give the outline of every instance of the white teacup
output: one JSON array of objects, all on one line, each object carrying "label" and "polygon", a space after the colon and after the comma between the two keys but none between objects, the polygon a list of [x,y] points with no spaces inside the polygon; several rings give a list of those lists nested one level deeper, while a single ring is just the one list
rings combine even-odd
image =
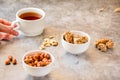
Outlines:
[{"label": "white teacup", "polygon": [[45,12],[41,9],[37,8],[22,8],[24,9],[20,9],[16,14],[16,20],[12,22],[12,25],[17,24],[17,27],[14,29],[20,29],[23,33],[25,36],[35,36],[39,35],[43,32],[44,28],[44,21],[43,20],[45,16]]}]

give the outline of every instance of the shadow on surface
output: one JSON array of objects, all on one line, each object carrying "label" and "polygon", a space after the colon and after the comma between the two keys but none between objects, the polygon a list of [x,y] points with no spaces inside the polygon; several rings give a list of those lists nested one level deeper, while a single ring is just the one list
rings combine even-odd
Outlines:
[{"label": "shadow on surface", "polygon": [[25,79],[26,80],[51,80],[51,77],[48,75],[41,77],[36,77],[28,75],[27,75]]},{"label": "shadow on surface", "polygon": [[66,51],[66,55],[70,56],[79,57],[77,58],[84,57],[86,56],[86,52],[80,53],[81,54],[77,53],[79,54],[74,54],[67,52]]}]

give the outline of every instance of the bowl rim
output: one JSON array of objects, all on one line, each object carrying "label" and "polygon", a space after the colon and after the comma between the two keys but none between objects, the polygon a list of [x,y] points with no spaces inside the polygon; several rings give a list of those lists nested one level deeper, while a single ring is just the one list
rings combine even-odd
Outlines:
[{"label": "bowl rim", "polygon": [[[53,55],[49,52],[44,50],[31,50],[29,51],[28,51],[23,55],[22,60],[23,65],[27,65],[25,66],[35,69],[40,69],[48,67],[54,63],[55,59]],[[50,55],[52,62],[47,65],[43,67],[34,67],[29,65],[24,62],[24,60],[25,56],[32,53],[33,52],[39,52],[48,53]]]},{"label": "bowl rim", "polygon": [[88,43],[89,41],[90,43],[91,37],[90,39],[90,35],[88,35],[88,33],[82,31],[74,30],[72,30],[68,31],[72,33],[73,32],[85,34],[85,36],[89,37],[88,38],[88,41],[86,43],[80,44],[73,44],[66,41],[65,41],[63,37],[66,32],[63,33],[61,37],[63,41],[70,45],[77,45],[75,46],[80,45],[84,45]]}]

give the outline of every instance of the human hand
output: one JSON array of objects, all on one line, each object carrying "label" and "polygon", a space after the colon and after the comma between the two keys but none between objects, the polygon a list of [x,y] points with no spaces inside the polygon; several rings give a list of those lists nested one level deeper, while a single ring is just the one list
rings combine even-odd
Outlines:
[{"label": "human hand", "polygon": [[0,19],[0,40],[10,40],[16,36],[18,36],[18,32],[14,30],[13,30],[16,26],[17,25],[11,26],[11,22],[5,20],[1,18]]}]

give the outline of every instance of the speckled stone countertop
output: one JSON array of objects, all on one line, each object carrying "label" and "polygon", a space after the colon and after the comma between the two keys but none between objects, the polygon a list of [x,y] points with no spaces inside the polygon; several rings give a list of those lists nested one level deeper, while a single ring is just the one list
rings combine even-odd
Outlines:
[{"label": "speckled stone countertop", "polygon": [[[40,36],[32,37],[25,37],[25,36],[21,34],[13,40],[5,42],[3,40],[0,49],[0,80],[120,80],[120,75],[119,77],[120,71],[120,13],[115,13],[113,12],[115,8],[120,7],[120,0],[0,0],[0,17],[11,21],[15,20],[15,13],[20,9],[26,7],[37,7],[43,9],[46,13],[45,23],[45,27],[44,31]],[[47,48],[46,50],[50,52],[54,55],[56,60],[54,64],[53,69],[50,74],[44,77],[33,77],[27,74],[23,69],[21,59],[25,52],[29,51],[30,50],[38,49],[42,42],[44,38],[48,37],[50,35],[54,35],[55,39],[59,41],[59,45],[60,46]],[[61,34],[66,31],[70,31],[68,30],[78,30],[86,32],[91,36],[91,43],[89,49],[84,53],[80,55],[73,55],[69,53],[64,50],[61,44]],[[109,52],[101,52],[95,48],[94,43],[96,39],[101,38],[105,38],[103,37],[107,37],[114,40],[115,44],[115,45],[114,49],[110,50],[107,51]],[[10,54],[19,60],[17,65],[13,65],[5,66],[4,62],[9,54]],[[106,8],[102,11],[104,12],[99,12],[100,8]]]}]

